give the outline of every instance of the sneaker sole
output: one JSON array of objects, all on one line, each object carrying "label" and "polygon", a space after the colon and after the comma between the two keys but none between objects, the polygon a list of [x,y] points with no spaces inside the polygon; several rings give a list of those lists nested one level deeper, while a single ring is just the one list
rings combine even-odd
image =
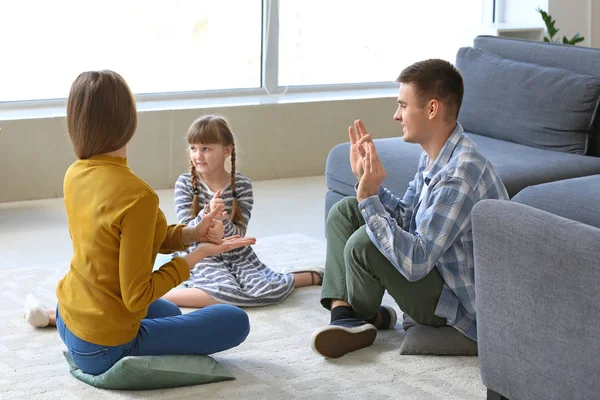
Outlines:
[{"label": "sneaker sole", "polygon": [[377,335],[377,329],[371,324],[364,325],[350,328],[338,326],[326,326],[314,332],[311,338],[311,347],[314,352],[326,358],[338,358],[350,352],[358,350],[362,348],[370,346],[374,341]]}]

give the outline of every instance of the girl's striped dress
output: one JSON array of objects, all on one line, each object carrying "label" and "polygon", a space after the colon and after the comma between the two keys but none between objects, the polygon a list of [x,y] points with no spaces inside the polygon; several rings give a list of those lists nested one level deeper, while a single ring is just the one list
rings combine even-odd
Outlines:
[{"label": "girl's striped dress", "polygon": [[[251,247],[249,246],[206,258],[196,265],[191,271],[190,279],[184,283],[187,287],[200,289],[206,292],[219,302],[239,306],[260,306],[274,304],[281,302],[294,290],[294,278],[292,274],[282,274],[273,271],[260,261]],[[236,172],[235,188],[238,201],[243,218],[243,223],[236,225],[228,217],[224,222],[224,236],[240,235],[244,237],[250,217],[253,204],[253,193],[251,180],[239,172]],[[179,222],[188,226],[194,226],[199,223],[204,215],[203,211],[196,215],[192,215],[193,190],[190,173],[180,175],[175,186],[175,207]],[[202,211],[215,194],[200,180],[197,182],[199,206]],[[227,213],[231,215],[233,197],[231,188],[229,184],[221,193]],[[196,245],[192,245],[186,252],[191,252]],[[187,253],[183,251],[180,255]]]}]

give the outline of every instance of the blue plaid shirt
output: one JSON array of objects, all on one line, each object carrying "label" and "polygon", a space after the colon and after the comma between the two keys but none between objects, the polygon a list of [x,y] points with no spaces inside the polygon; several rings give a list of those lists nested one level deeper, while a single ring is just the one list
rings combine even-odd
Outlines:
[{"label": "blue plaid shirt", "polygon": [[[473,241],[470,216],[473,206],[481,199],[509,199],[506,189],[491,164],[480,152],[476,146],[463,132],[462,126],[458,123],[429,171],[423,174],[431,161],[425,152],[420,157],[417,174],[401,200],[388,190],[382,187],[377,195],[371,196],[360,203],[359,208],[366,222],[369,237],[386,258],[410,281],[416,281],[426,276],[433,268],[437,268],[445,282],[435,313],[439,317],[446,318],[448,323],[473,340],[477,340],[476,320]],[[429,184],[424,199],[419,199],[426,180]]]}]

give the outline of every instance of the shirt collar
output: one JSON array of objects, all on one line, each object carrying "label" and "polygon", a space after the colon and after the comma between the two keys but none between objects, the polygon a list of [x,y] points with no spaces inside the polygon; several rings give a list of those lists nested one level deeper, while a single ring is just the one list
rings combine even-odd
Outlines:
[{"label": "shirt collar", "polygon": [[[451,134],[442,148],[437,158],[428,173],[424,178],[428,185],[431,180],[443,167],[447,165],[455,149],[463,136],[464,130],[461,124],[458,121],[455,127]],[[427,166],[429,162],[429,157],[425,154],[425,161],[423,169],[424,171]]]}]

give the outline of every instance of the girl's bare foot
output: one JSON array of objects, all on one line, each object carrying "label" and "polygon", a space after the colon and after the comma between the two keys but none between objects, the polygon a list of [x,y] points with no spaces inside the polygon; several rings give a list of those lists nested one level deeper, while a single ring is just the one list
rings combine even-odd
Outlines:
[{"label": "girl's bare foot", "polygon": [[285,268],[283,273],[287,273],[294,274],[295,286],[293,287],[300,287],[318,285],[323,285],[323,280],[324,268],[307,268],[305,269],[290,269],[286,271]]}]

